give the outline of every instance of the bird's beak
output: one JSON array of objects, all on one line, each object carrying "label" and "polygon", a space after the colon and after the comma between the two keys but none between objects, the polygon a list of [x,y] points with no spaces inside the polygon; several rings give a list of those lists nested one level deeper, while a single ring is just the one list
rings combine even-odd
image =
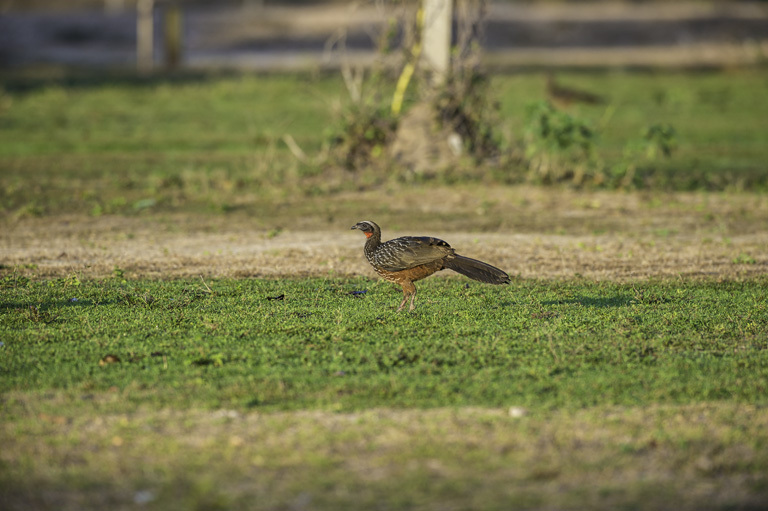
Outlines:
[{"label": "bird's beak", "polygon": [[353,226],[352,225],[351,230],[357,229],[359,228],[357,224]]}]

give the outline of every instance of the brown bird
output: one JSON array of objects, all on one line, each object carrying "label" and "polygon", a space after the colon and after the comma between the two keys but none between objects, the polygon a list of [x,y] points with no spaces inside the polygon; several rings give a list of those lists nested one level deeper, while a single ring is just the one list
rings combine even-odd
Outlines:
[{"label": "brown bird", "polygon": [[564,86],[557,82],[553,73],[547,73],[547,93],[551,101],[561,107],[565,108],[574,103],[582,103],[592,105],[605,104],[605,98],[587,91],[577,89]]},{"label": "brown bird", "polygon": [[477,281],[493,284],[508,284],[510,280],[508,275],[503,271],[486,263],[456,254],[449,244],[442,240],[431,237],[421,237],[405,236],[381,243],[381,228],[373,221],[361,221],[350,228],[362,230],[367,239],[364,248],[364,253],[368,261],[382,278],[401,286],[404,296],[397,310],[402,310],[410,297],[410,312],[415,308],[416,289],[413,282],[427,277],[436,272],[448,268]]}]

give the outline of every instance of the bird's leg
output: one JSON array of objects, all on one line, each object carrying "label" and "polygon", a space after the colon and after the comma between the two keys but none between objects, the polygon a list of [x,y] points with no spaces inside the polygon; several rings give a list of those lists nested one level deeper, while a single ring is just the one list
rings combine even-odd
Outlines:
[{"label": "bird's leg", "polygon": [[415,308],[415,304],[416,292],[415,287],[411,295],[411,299],[410,304],[409,311],[413,311]]},{"label": "bird's leg", "polygon": [[404,295],[403,299],[400,304],[397,310],[397,312],[400,312],[404,307],[406,303],[408,298],[408,294],[404,291]]},{"label": "bird's leg", "polygon": [[404,297],[400,305],[397,310],[398,312],[403,309],[409,297],[412,297],[410,308],[409,310],[413,310],[413,298],[415,298],[416,289],[412,281],[406,281],[400,283],[403,290]]}]

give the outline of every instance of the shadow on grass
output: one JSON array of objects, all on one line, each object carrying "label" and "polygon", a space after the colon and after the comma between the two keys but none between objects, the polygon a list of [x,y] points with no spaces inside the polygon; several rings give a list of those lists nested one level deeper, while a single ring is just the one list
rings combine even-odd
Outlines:
[{"label": "shadow on grass", "polygon": [[25,311],[32,307],[42,311],[48,311],[63,307],[88,307],[112,305],[120,302],[113,299],[101,301],[95,301],[88,299],[83,299],[71,298],[64,300],[57,300],[38,303],[33,301],[27,302],[0,302],[0,310],[14,310]]},{"label": "shadow on grass", "polygon": [[620,296],[604,297],[590,297],[580,296],[573,298],[558,300],[552,300],[541,302],[542,305],[576,305],[576,304],[588,307],[594,307],[598,308],[609,307],[622,307],[627,306],[632,302],[634,298],[628,295],[618,295]]}]

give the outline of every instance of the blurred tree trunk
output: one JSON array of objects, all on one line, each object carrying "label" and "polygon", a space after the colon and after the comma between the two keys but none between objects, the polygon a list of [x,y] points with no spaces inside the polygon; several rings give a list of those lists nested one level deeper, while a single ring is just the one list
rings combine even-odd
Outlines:
[{"label": "blurred tree trunk", "polygon": [[[476,162],[482,161],[495,154],[498,147],[492,135],[495,108],[488,98],[486,80],[479,70],[482,27],[488,0],[423,0],[419,20],[421,49],[419,61],[419,70],[428,83],[421,82],[420,100],[414,104],[399,118],[396,133],[388,147],[390,158],[402,167],[417,175],[433,176],[460,166],[470,157]],[[393,109],[395,115],[400,112]]]},{"label": "blurred tree trunk", "polygon": [[137,0],[137,66],[140,73],[150,73],[153,67],[154,53],[154,0]]},{"label": "blurred tree trunk", "polygon": [[453,7],[453,0],[424,0],[423,6],[424,12],[423,43],[422,59],[426,71],[430,73],[431,82],[434,87],[444,84],[450,72],[450,57],[452,33]]}]

